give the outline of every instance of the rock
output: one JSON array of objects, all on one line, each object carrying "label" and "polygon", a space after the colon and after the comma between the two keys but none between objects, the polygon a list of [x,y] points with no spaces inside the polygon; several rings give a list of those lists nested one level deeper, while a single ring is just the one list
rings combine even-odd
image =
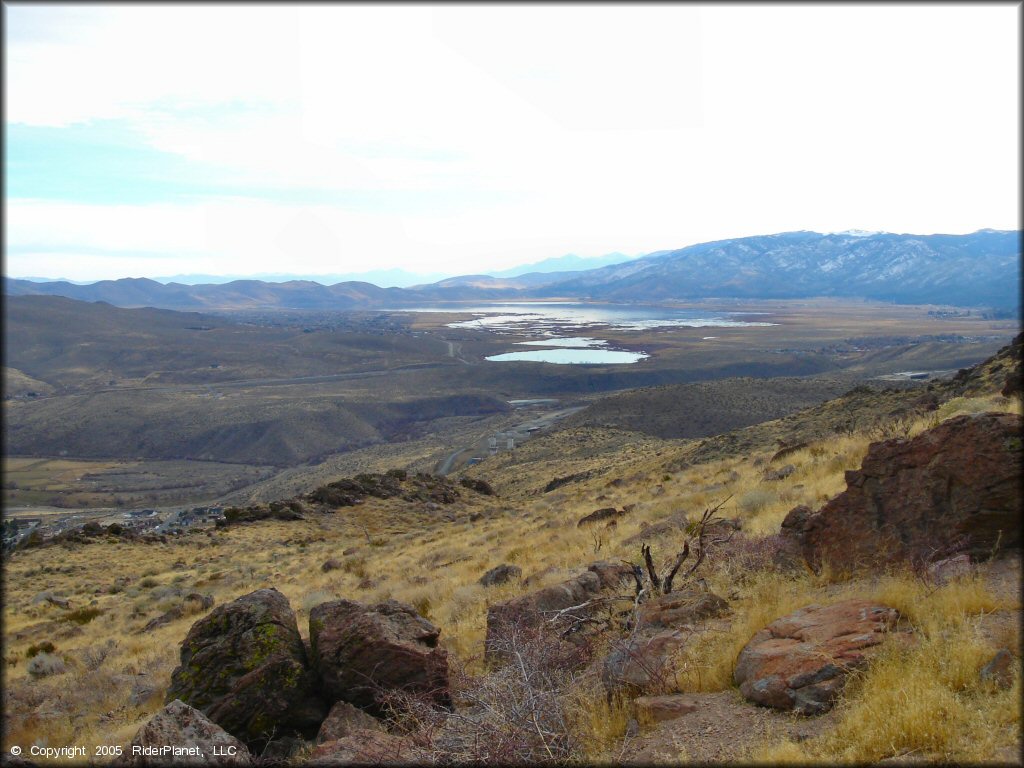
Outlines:
[{"label": "rock", "polygon": [[176,606],[163,614],[151,620],[141,629],[136,632],[142,634],[147,633],[155,629],[168,624],[183,617],[185,612],[182,607]]},{"label": "rock", "polygon": [[674,695],[651,696],[637,697],[634,702],[637,719],[641,722],[651,724],[677,718],[697,711],[698,705],[694,697],[683,694],[672,694]]},{"label": "rock", "polygon": [[980,677],[983,682],[993,684],[1000,688],[1008,689],[1013,683],[1013,657],[1010,651],[1004,648],[999,650],[995,655],[980,671]]},{"label": "rock", "polygon": [[788,464],[776,470],[766,471],[763,476],[765,481],[778,481],[787,478],[797,470],[793,464]]},{"label": "rock", "polygon": [[930,564],[927,568],[928,576],[937,584],[941,586],[956,578],[972,574],[972,568],[970,556],[966,554],[961,554],[953,557],[943,559]]},{"label": "rock", "polygon": [[[133,766],[188,765],[248,765],[251,761],[251,756],[246,746],[194,708],[177,699],[170,702],[139,729],[116,764]],[[200,754],[173,754],[162,751],[174,747],[188,749],[197,747]]]},{"label": "rock", "polygon": [[602,683],[609,694],[624,690],[636,693],[661,693],[675,689],[675,657],[688,641],[689,633],[677,630],[668,630],[649,636],[637,636],[618,644],[605,659],[602,670]]},{"label": "rock", "polygon": [[340,739],[323,743],[315,749],[306,765],[329,765],[349,764],[370,765],[405,764],[424,764],[430,761],[430,753],[414,745],[407,739],[377,730],[358,729],[350,735]]},{"label": "rock", "polygon": [[204,595],[193,590],[184,596],[183,600],[188,601],[193,601],[198,602],[202,610],[207,610],[213,607],[215,603],[215,600],[213,596],[208,594]]},{"label": "rock", "polygon": [[633,568],[629,565],[619,562],[600,561],[590,564],[587,570],[597,575],[602,590],[615,590],[625,585],[634,583]]},{"label": "rock", "polygon": [[345,701],[338,701],[332,707],[327,717],[322,724],[316,738],[316,743],[319,744],[344,738],[350,735],[358,729],[383,730],[380,721]]},{"label": "rock", "polygon": [[1022,496],[1019,491],[1021,480],[1021,416],[1005,412],[957,416],[909,440],[889,440],[871,445],[859,471],[847,472],[847,489],[804,520],[797,535],[805,558],[816,570],[824,562],[843,570],[915,559],[931,551],[958,551],[978,560],[990,557],[995,549],[1012,550],[1021,546]]},{"label": "rock", "polygon": [[469,478],[464,478],[460,481],[460,485],[476,492],[482,495],[491,496],[496,495],[494,489],[487,481]]},{"label": "rock", "polygon": [[438,646],[440,630],[407,605],[391,600],[371,606],[348,600],[338,600],[317,605],[309,614],[310,638],[314,664],[322,689],[333,701],[342,700],[371,711],[382,712],[383,698],[389,691],[401,691],[412,694],[421,694],[441,706],[451,708],[446,651]]},{"label": "rock", "polygon": [[507,564],[502,564],[488,571],[479,579],[479,583],[484,586],[491,586],[503,584],[513,579],[521,577],[522,569],[518,566]]},{"label": "rock", "polygon": [[180,665],[172,673],[167,700],[179,699],[201,710],[213,721],[250,745],[266,740],[271,734],[279,736],[296,732],[313,736],[323,719],[326,708],[314,695],[314,677],[309,666],[294,614],[286,597],[274,589],[260,589],[219,607],[193,625],[180,647]]},{"label": "rock", "polygon": [[773,463],[808,447],[807,442],[799,442],[789,446],[783,446],[769,459],[769,463]]},{"label": "rock", "polygon": [[325,561],[321,566],[321,571],[326,573],[335,570],[341,569],[343,565],[341,561],[334,558],[332,558]]},{"label": "rock", "polygon": [[848,671],[864,666],[873,651],[896,626],[900,614],[894,609],[862,600],[849,600],[829,606],[810,605],[775,621],[754,635],[738,656],[733,678],[744,697],[755,703],[808,715],[828,711],[845,682]]},{"label": "rock", "polygon": [[160,686],[155,682],[147,678],[139,680],[135,680],[132,684],[129,700],[132,706],[140,707],[148,702],[160,692]]},{"label": "rock", "polygon": [[[633,568],[626,564],[601,561],[588,565],[588,570],[568,580],[504,602],[492,604],[488,609],[485,645],[485,656],[492,660],[511,630],[532,632],[564,609],[580,606],[606,592],[619,593],[624,585],[633,585]],[[591,606],[584,606],[566,614],[564,626],[551,628],[558,630],[567,629],[574,620],[592,615],[595,609]],[[553,569],[549,568],[528,578],[525,583],[534,582]],[[570,642],[574,642],[584,635],[570,634],[565,637]]]},{"label": "rock", "polygon": [[669,628],[678,627],[704,619],[718,617],[729,611],[729,605],[725,600],[717,595],[694,588],[690,588],[657,597],[642,604],[639,611],[638,624],[641,629],[646,627]]},{"label": "rock", "polygon": [[814,515],[814,511],[809,507],[805,505],[800,505],[790,510],[782,521],[780,528],[780,533],[784,536],[797,539],[802,539],[808,520]]},{"label": "rock", "polygon": [[577,524],[578,527],[594,523],[611,518],[615,518],[626,513],[618,511],[615,507],[609,507],[596,510],[580,519]]},{"label": "rock", "polygon": [[45,602],[66,610],[70,609],[70,602],[67,598],[62,598],[49,591],[43,591],[35,595],[32,599],[31,604],[36,605]]}]

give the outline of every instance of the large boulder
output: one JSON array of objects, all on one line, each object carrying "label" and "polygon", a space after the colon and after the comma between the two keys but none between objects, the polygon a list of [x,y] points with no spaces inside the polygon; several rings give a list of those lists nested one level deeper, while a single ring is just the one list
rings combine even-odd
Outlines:
[{"label": "large boulder", "polygon": [[479,580],[479,584],[486,587],[498,585],[505,583],[511,580],[521,578],[522,570],[519,566],[508,564],[502,564],[487,571]]},{"label": "large boulder", "polygon": [[251,745],[264,742],[275,736],[296,732],[313,737],[326,713],[326,708],[314,693],[315,678],[310,669],[295,617],[285,596],[274,589],[260,589],[219,607],[193,625],[181,646],[180,664],[172,673],[166,701],[178,699],[200,710],[221,727]]},{"label": "large boulder", "polygon": [[691,638],[690,632],[677,630],[666,630],[652,635],[644,634],[635,636],[615,645],[603,662],[601,678],[606,691],[610,694],[621,692],[636,694],[663,694],[676,690],[676,658]]},{"label": "large boulder", "polygon": [[384,730],[381,721],[345,701],[337,701],[332,707],[327,717],[322,724],[315,741],[319,744],[344,738],[351,735],[358,730]]},{"label": "large boulder", "polygon": [[315,748],[306,764],[327,766],[352,764],[359,765],[393,765],[426,764],[430,761],[430,753],[414,744],[408,739],[374,729],[357,729],[347,736],[321,744]]},{"label": "large boulder", "polygon": [[[169,703],[140,728],[126,748],[121,758],[116,761],[118,765],[141,766],[182,765],[248,765],[251,761],[251,756],[246,746],[197,710],[176,699]],[[177,752],[167,751],[177,748]]]},{"label": "large boulder", "polygon": [[779,619],[754,635],[738,656],[733,677],[742,694],[749,700],[763,705],[807,715],[823,713],[831,708],[850,671],[865,665],[876,648],[898,624],[899,612],[892,608],[860,599],[844,601],[827,607],[811,605]]},{"label": "large boulder", "polygon": [[641,604],[638,619],[639,628],[643,629],[648,627],[661,628],[679,627],[703,620],[721,616],[729,611],[729,604],[718,595],[695,587],[688,587],[681,590],[658,596]]},{"label": "large boulder", "polygon": [[488,608],[485,647],[485,655],[492,659],[496,659],[510,632],[533,632],[549,620],[561,615],[563,620],[556,629],[564,629],[594,615],[596,603],[587,604],[596,598],[619,592],[633,581],[633,568],[626,564],[603,562],[593,563],[586,571],[567,581],[538,590],[511,600],[493,604]]},{"label": "large boulder", "polygon": [[371,606],[348,600],[338,600],[317,605],[309,614],[310,638],[314,666],[323,691],[334,701],[343,700],[373,712],[383,712],[388,692],[395,691],[424,696],[441,706],[451,707],[446,650],[437,646],[440,630],[407,605],[391,600]]},{"label": "large boulder", "polygon": [[847,472],[847,489],[814,514],[797,514],[785,524],[790,534],[798,540],[805,560],[816,569],[825,561],[842,570],[927,557],[931,553],[964,552],[976,560],[986,558],[995,551],[1021,547],[1022,497],[1020,492],[1022,448],[1020,415],[1005,413],[957,416],[910,440],[892,440],[871,444],[860,470]]}]

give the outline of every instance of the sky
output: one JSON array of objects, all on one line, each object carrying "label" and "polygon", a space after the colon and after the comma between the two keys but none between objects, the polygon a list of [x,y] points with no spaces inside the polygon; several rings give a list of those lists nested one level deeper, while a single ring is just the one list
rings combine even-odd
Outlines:
[{"label": "sky", "polygon": [[640,254],[713,240],[797,230],[968,233],[982,228],[1019,229],[1020,5],[523,5],[5,4],[5,274],[87,280],[184,274],[331,274],[397,268],[419,273],[471,274],[565,255]]}]

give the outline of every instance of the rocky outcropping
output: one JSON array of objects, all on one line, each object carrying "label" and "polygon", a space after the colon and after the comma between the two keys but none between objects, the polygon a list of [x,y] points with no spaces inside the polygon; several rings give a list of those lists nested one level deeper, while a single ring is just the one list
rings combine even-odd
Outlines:
[{"label": "rocky outcropping", "polygon": [[[251,756],[245,745],[209,719],[196,709],[177,699],[170,702],[139,729],[116,764],[132,766],[194,765],[248,765],[251,761]],[[167,751],[178,747],[178,752]]]},{"label": "rocky outcropping", "polygon": [[485,587],[499,585],[507,582],[511,580],[520,578],[522,574],[522,569],[518,566],[507,564],[503,564],[491,569],[484,574],[479,580],[479,584]]},{"label": "rocky outcropping", "polygon": [[895,628],[900,615],[895,609],[863,600],[850,600],[829,606],[810,605],[775,621],[755,635],[740,653],[734,672],[734,679],[742,694],[749,700],[763,705],[808,715],[823,713],[831,708],[850,671],[866,664],[872,652]]},{"label": "rocky outcropping", "polygon": [[606,691],[610,694],[622,691],[638,694],[644,693],[661,694],[676,691],[676,657],[691,638],[691,632],[676,630],[666,630],[652,635],[648,634],[629,638],[614,646],[603,662],[601,679]]},{"label": "rocky outcropping", "polygon": [[656,596],[640,605],[635,629],[628,639],[615,643],[604,661],[602,669],[602,682],[607,692],[629,691],[635,693],[669,693],[675,690],[677,657],[694,636],[705,630],[708,620],[718,618],[729,611],[728,603],[721,597],[693,586],[686,586],[677,592]]},{"label": "rocky outcropping", "polygon": [[603,592],[613,592],[633,580],[633,568],[624,564],[600,562],[593,564],[583,573],[560,584],[547,587],[511,600],[491,605],[488,610],[485,654],[493,659],[510,631],[529,631],[537,629],[545,619],[552,619],[561,611],[573,608],[564,615],[569,622],[588,617],[593,613],[592,607],[585,604],[601,596]]},{"label": "rocky outcropping", "polygon": [[957,550],[978,561],[998,550],[1021,547],[1022,497],[1020,493],[1022,449],[1021,416],[1002,412],[957,416],[910,440],[889,440],[871,445],[860,470],[847,472],[847,489],[811,515],[799,508],[790,513],[782,527],[798,542],[805,560],[816,569],[827,560],[833,567],[850,571],[877,564],[925,558],[934,553],[949,555]]},{"label": "rocky outcropping", "polygon": [[694,587],[688,587],[672,593],[655,597],[640,606],[638,621],[640,630],[648,627],[661,628],[677,627],[706,619],[721,616],[730,610],[727,601],[717,595]]},{"label": "rocky outcropping", "polygon": [[604,520],[617,518],[625,514],[625,511],[620,511],[614,507],[609,507],[596,510],[580,519],[577,524],[577,527],[581,527],[595,523]]},{"label": "rocky outcropping", "polygon": [[339,600],[317,605],[310,613],[310,640],[314,666],[323,692],[332,701],[346,701],[372,712],[380,712],[388,692],[395,691],[422,695],[443,707],[451,707],[446,651],[438,646],[439,629],[422,617],[411,607],[392,600],[371,606],[348,600]]},{"label": "rocky outcropping", "polygon": [[275,589],[261,589],[219,607],[192,626],[181,647],[180,664],[172,673],[167,700],[179,699],[196,708],[228,732],[250,744],[263,742],[275,735],[291,732],[314,735],[325,715],[327,709],[314,693],[314,681],[294,615],[286,597]]}]

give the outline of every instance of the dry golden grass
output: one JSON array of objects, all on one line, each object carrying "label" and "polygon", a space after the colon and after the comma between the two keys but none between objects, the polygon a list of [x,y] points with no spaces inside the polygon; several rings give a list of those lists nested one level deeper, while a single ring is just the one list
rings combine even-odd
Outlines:
[{"label": "dry golden grass", "polygon": [[[817,507],[844,488],[844,471],[857,468],[876,435],[866,430],[816,442],[774,464],[766,453],[665,470],[692,444],[668,441],[617,459],[616,471],[537,495],[538,478],[564,473],[533,474],[529,483],[512,477],[525,471],[510,465],[496,484],[513,490],[498,498],[473,497],[433,513],[391,499],[297,522],[270,521],[184,537],[164,544],[104,543],[21,551],[5,563],[4,601],[8,743],[55,745],[75,742],[124,743],[160,705],[183,638],[199,614],[192,603],[190,614],[142,635],[137,630],[184,599],[175,590],[210,593],[219,605],[261,587],[276,587],[289,598],[304,636],[310,609],[321,601],[344,597],[372,603],[391,597],[414,606],[442,629],[442,644],[470,670],[479,672],[488,605],[564,580],[595,560],[639,560],[639,545],[624,543],[646,524],[656,524],[682,511],[692,518],[728,498],[720,514],[741,519],[745,536],[777,534],[782,517],[797,503]],[[784,575],[771,570],[744,571],[710,559],[704,571],[712,591],[729,598],[733,611],[729,627],[702,635],[679,660],[677,686],[687,691],[714,691],[729,687],[736,656],[753,634],[778,617],[801,606],[863,596],[896,606],[916,628],[922,642],[908,650],[890,649],[846,691],[839,727],[819,740],[771,745],[755,756],[768,761],[863,761],[918,749],[953,759],[970,759],[1007,742],[1019,722],[1019,675],[1010,693],[981,689],[976,671],[994,649],[978,628],[979,615],[1014,608],[987,591],[979,579],[961,579],[939,589],[904,574],[885,574],[870,581],[845,581],[828,574]],[[596,688],[568,691],[576,729],[598,758],[621,740],[628,714],[621,702],[607,703]],[[992,397],[954,400],[938,412],[898,427],[911,436],[942,419],[977,409],[1020,411],[1020,402]],[[65,674],[34,680],[27,673],[27,649],[45,639],[53,642],[70,667]],[[63,610],[31,599],[44,589],[71,599],[74,608],[92,605],[102,613],[81,627],[62,620]],[[482,573],[503,562],[516,563],[530,580],[486,588],[477,584]],[[636,504],[614,527],[576,527],[579,518],[600,507]],[[670,561],[681,544],[681,532],[653,543],[659,565]],[[155,697],[135,705],[129,701],[140,672],[157,688]],[[94,670],[82,660],[112,638],[117,644]],[[792,463],[795,472],[780,481],[766,481],[764,472]],[[334,557],[342,567],[323,573],[321,564]],[[589,468],[600,463],[600,451],[578,464]],[[471,511],[484,516],[470,523]],[[454,511],[454,522],[440,516]]]}]

